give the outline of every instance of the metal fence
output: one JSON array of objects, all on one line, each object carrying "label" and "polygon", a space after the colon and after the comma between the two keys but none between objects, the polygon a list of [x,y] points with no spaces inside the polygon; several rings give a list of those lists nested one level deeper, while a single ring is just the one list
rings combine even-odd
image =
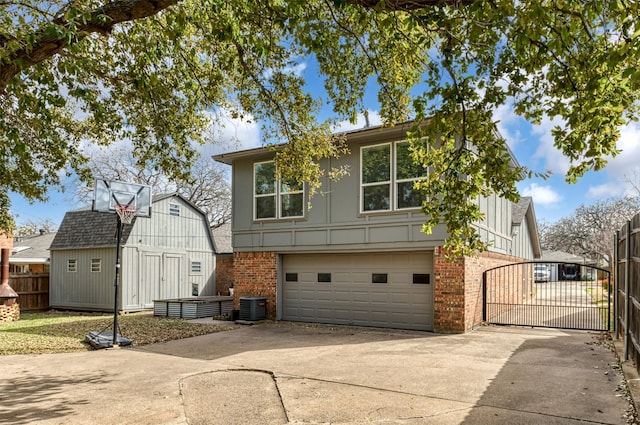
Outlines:
[{"label": "metal fence", "polygon": [[586,264],[562,262],[522,262],[487,270],[483,277],[483,295],[484,300],[483,319],[486,323],[509,325],[604,331],[609,330],[610,324],[611,298],[610,294],[611,280],[609,271]]},{"label": "metal fence", "polygon": [[630,220],[616,233],[615,250],[615,287],[616,291],[615,328],[616,338],[624,338],[624,360],[632,359],[640,371],[640,213]]}]

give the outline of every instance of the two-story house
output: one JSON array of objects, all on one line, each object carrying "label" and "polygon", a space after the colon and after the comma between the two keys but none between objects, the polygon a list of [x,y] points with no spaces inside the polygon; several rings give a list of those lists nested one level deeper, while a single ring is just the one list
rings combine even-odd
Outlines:
[{"label": "two-story house", "polygon": [[430,235],[420,232],[426,216],[420,211],[421,197],[413,188],[413,182],[421,176],[408,160],[407,124],[388,128],[374,127],[349,132],[345,135],[351,154],[323,161],[326,168],[348,166],[351,173],[337,181],[324,177],[321,192],[314,196],[308,209],[305,189],[283,184],[277,180],[272,149],[260,148],[216,155],[215,160],[232,166],[233,198],[232,238],[234,253],[234,282],[236,307],[241,297],[266,297],[268,302],[267,315],[272,318],[295,321],[410,329],[440,332],[464,332],[482,321],[482,272],[491,267],[540,257],[540,248],[533,205],[530,198],[525,198],[517,205],[496,196],[477,199],[486,218],[475,225],[483,240],[492,244],[489,252],[452,262],[446,261],[442,246],[447,235],[446,224],[441,224]]}]

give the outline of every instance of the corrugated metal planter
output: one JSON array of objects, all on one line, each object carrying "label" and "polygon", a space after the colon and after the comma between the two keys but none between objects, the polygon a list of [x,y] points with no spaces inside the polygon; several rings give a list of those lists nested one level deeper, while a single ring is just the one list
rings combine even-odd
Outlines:
[{"label": "corrugated metal planter", "polygon": [[156,316],[180,318],[191,319],[224,315],[230,315],[233,309],[233,297],[227,296],[213,296],[211,297],[199,297],[163,300],[154,300],[154,315]]}]

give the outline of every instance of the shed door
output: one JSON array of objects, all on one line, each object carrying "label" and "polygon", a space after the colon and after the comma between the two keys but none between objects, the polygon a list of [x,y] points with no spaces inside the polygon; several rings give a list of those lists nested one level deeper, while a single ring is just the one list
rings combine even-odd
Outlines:
[{"label": "shed door", "polygon": [[189,295],[183,288],[182,267],[182,256],[177,255],[165,254],[164,257],[164,271],[161,282],[161,299],[168,299],[185,297]]},{"label": "shed door", "polygon": [[139,285],[141,296],[141,302],[145,308],[153,308],[153,301],[160,299],[160,288],[159,283],[161,282],[162,272],[162,257],[160,253],[143,253],[142,258],[142,271]]},{"label": "shed door", "polygon": [[343,254],[297,254],[285,255],[283,259],[283,319],[297,321],[424,330],[433,330],[433,252],[398,252],[391,253]]}]

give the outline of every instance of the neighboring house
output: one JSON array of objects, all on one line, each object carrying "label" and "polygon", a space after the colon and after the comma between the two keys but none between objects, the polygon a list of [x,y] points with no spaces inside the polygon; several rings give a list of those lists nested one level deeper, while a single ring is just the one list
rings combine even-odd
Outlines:
[{"label": "neighboring house", "polygon": [[211,230],[216,248],[216,294],[221,295],[229,295],[230,290],[233,286],[233,257],[232,236],[231,223],[225,223]]},{"label": "neighboring house", "polygon": [[45,273],[49,272],[50,264],[50,257],[49,248],[57,232],[46,232],[42,231],[38,234],[18,237],[14,239],[14,245],[9,258],[10,274],[41,273]]},{"label": "neighboring house", "polygon": [[[215,253],[214,244],[206,216],[202,211],[178,194],[153,196],[151,218],[136,218],[131,225],[124,224],[121,255],[120,310],[132,311],[153,308],[153,300],[183,298],[198,295],[215,295]],[[114,213],[85,210],[67,212],[51,246],[50,307],[102,311],[113,311],[116,255],[116,242],[117,219]]]},{"label": "neighboring house", "polygon": [[560,251],[548,250],[544,250],[539,261],[547,263],[550,274],[549,280],[553,281],[566,280],[580,280],[584,275],[592,272],[592,268],[597,266],[597,262],[585,256],[580,256]]},{"label": "neighboring house", "polygon": [[284,320],[413,329],[441,332],[464,332],[482,321],[482,274],[485,269],[524,260],[533,260],[541,255],[534,209],[530,198],[525,198],[517,205],[495,196],[477,200],[486,219],[475,225],[483,240],[491,244],[489,252],[448,262],[442,247],[447,234],[445,223],[437,227],[430,236],[420,232],[425,219],[420,209],[420,196],[413,189],[413,182],[420,177],[406,159],[408,144],[405,140],[408,124],[390,128],[369,128],[346,133],[350,154],[322,161],[323,168],[348,166],[351,173],[337,182],[324,177],[322,190],[311,201],[312,209],[307,207],[306,189],[283,184],[276,179],[272,148],[260,148],[218,155],[213,159],[232,166],[233,204],[234,295],[237,309],[241,297],[267,297],[268,317]]}]

